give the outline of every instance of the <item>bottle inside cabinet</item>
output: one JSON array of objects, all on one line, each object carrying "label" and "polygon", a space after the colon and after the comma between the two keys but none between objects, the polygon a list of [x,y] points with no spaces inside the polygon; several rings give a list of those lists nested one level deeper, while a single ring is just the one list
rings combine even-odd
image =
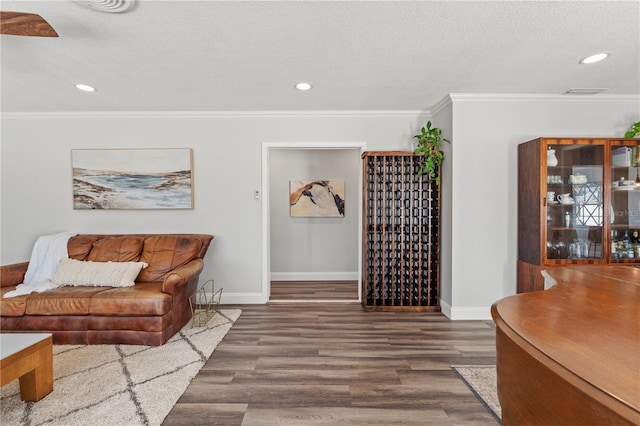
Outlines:
[{"label": "bottle inside cabinet", "polygon": [[611,207],[611,240],[610,261],[616,263],[632,262],[640,260],[640,241],[638,237],[640,230],[640,141],[633,143],[626,142],[622,145],[611,145]]},{"label": "bottle inside cabinet", "polygon": [[547,164],[546,195],[547,216],[546,259],[600,259],[604,256],[603,243],[604,207],[603,201],[604,147],[600,145],[562,145],[548,145]]}]

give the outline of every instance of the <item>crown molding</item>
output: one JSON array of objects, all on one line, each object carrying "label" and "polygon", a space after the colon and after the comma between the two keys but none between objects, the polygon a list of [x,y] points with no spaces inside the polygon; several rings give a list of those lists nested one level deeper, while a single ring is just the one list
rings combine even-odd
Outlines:
[{"label": "crown molding", "polygon": [[72,118],[97,119],[212,119],[237,118],[401,118],[432,117],[451,104],[462,102],[572,102],[595,103],[627,102],[634,103],[640,102],[640,95],[605,95],[601,94],[589,95],[543,94],[515,94],[451,93],[429,108],[421,110],[332,110],[282,111],[99,111],[85,112],[81,111],[51,112],[0,112],[0,118],[39,118],[68,119]]},{"label": "crown molding", "polygon": [[442,99],[431,107],[429,108],[430,114],[431,116],[435,116],[437,114],[442,110],[452,104],[452,99],[451,95],[447,95]]},{"label": "crown molding", "polygon": [[587,102],[591,103],[610,102],[640,102],[640,95],[604,95],[600,94],[590,95],[545,94],[493,94],[471,93],[453,93],[449,95],[452,103],[461,102]]},{"label": "crown molding", "polygon": [[30,118],[75,119],[80,118],[89,119],[206,119],[245,118],[412,118],[432,115],[427,110],[319,110],[317,111],[127,111],[65,112],[4,112],[0,114],[1,118]]}]

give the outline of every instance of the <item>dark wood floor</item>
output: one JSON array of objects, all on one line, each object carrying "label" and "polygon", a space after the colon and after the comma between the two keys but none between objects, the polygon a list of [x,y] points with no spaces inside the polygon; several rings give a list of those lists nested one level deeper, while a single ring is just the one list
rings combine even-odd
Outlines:
[{"label": "dark wood floor", "polygon": [[358,301],[358,281],[271,281],[270,301],[311,300],[347,300]]},{"label": "dark wood floor", "polygon": [[290,426],[327,425],[345,426],[352,425],[496,425],[495,420],[451,369],[450,365],[495,364],[495,330],[491,321],[451,321],[439,313],[364,312],[358,303],[272,303],[265,305],[228,306],[243,309],[243,313],[222,341],[165,420],[164,425],[286,425]]}]

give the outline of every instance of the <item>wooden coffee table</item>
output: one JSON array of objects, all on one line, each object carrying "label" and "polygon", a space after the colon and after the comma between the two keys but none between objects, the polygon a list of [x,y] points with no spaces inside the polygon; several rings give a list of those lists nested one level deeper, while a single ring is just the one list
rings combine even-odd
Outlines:
[{"label": "wooden coffee table", "polygon": [[53,390],[53,368],[52,345],[52,335],[48,333],[6,333],[0,335],[0,385],[3,386],[19,377],[21,400],[26,401],[38,401],[48,394]]}]

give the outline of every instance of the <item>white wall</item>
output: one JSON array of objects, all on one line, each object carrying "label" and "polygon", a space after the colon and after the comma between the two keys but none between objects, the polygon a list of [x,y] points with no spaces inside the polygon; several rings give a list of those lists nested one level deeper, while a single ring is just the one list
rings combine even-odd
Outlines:
[{"label": "white wall", "polygon": [[452,159],[453,157],[451,224],[452,229],[451,276],[452,285],[451,317],[455,319],[490,318],[489,308],[492,303],[503,297],[516,293],[517,237],[517,144],[542,136],[621,137],[630,124],[640,119],[640,103],[638,97],[553,97],[452,95],[453,117]]},{"label": "white wall", "polygon": [[[272,280],[354,280],[358,279],[359,217],[359,181],[360,149],[271,149],[269,158],[270,254]],[[339,179],[345,182],[345,213],[343,217],[320,218],[291,217],[289,210],[289,181],[294,180],[318,180],[326,180]]]},{"label": "white wall", "polygon": [[441,210],[440,233],[440,300],[442,311],[445,315],[451,317],[452,296],[452,287],[453,283],[451,274],[452,268],[452,234],[453,231],[451,222],[452,212],[452,181],[455,164],[455,160],[452,147],[453,134],[452,105],[448,96],[442,103],[443,105],[436,110],[432,119],[433,126],[440,128],[442,131],[442,137],[450,142],[443,142],[441,146],[444,155],[444,159],[441,170],[441,195],[440,206]]},{"label": "white wall", "polygon": [[[261,202],[253,199],[255,189],[263,190],[261,179],[262,143],[293,142],[366,142],[368,150],[413,150],[413,136],[430,116],[418,113],[319,112],[315,113],[163,114],[3,115],[1,133],[1,264],[27,260],[37,236],[71,229],[78,232],[212,232],[216,237],[206,258],[202,279],[215,278],[217,285],[224,287],[223,303],[265,303],[268,297],[262,290],[261,235]],[[433,121],[453,143],[444,147],[446,156],[443,170],[442,277],[443,310],[454,319],[488,319],[490,304],[516,291],[517,144],[539,136],[621,136],[629,125],[640,118],[640,103],[638,97],[528,97],[451,95],[451,102],[438,110]],[[70,149],[78,148],[130,148],[192,147],[194,156],[195,202],[194,210],[161,211],[81,211],[72,209]]]},{"label": "white wall", "polygon": [[[1,132],[1,244],[0,261],[2,265],[28,260],[37,236],[67,230],[83,233],[188,232],[212,233],[215,238],[207,255],[201,279],[215,278],[217,286],[223,287],[223,303],[265,303],[268,297],[261,289],[261,202],[254,199],[254,190],[264,191],[261,180],[262,144],[266,142],[367,142],[367,150],[411,149],[412,136],[426,117],[417,112],[319,112],[315,113],[271,113],[169,114],[155,113],[2,115]],[[73,210],[72,202],[70,150],[80,148],[163,148],[188,147],[193,149],[194,167],[195,209],[165,211],[159,210],[121,211]]]}]

